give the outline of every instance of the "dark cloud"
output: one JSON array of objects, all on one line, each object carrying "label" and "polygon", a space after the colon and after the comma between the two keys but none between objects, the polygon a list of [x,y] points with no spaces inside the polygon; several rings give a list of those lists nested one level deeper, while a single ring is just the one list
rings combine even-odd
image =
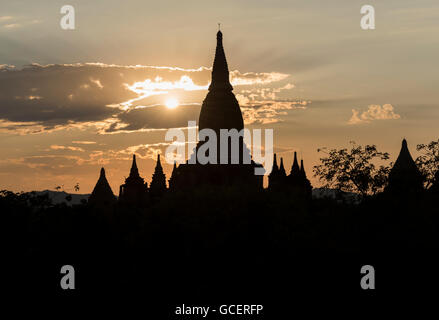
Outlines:
[{"label": "dark cloud", "polygon": [[140,109],[133,109],[117,114],[118,122],[112,124],[111,126],[104,131],[110,133],[118,131],[135,131],[145,129],[153,129],[187,127],[188,125],[188,121],[194,121],[198,122],[198,119],[201,106],[198,104],[192,104],[190,105],[183,105],[171,110],[162,105],[158,106],[148,107]]},{"label": "dark cloud", "polygon": [[[196,69],[187,69],[168,67],[142,66],[124,66],[89,63],[90,64],[54,65],[43,65],[33,64],[20,69],[4,65],[0,66],[0,130],[31,133],[64,128],[70,126],[95,125],[101,133],[113,133],[117,131],[132,131],[144,129],[156,129],[187,126],[187,120],[198,120],[199,104],[203,100],[210,78],[210,69],[203,67]],[[235,86],[272,83],[285,79],[289,75],[277,73],[261,73],[232,71],[231,79]],[[166,94],[175,94],[184,105],[174,110],[169,110],[162,106]]]},{"label": "dark cloud", "polygon": [[19,70],[4,67],[0,71],[0,117],[3,121],[12,122],[10,129],[38,124],[47,129],[71,123],[77,123],[101,121],[117,115],[122,111],[108,106],[116,105],[138,97],[138,94],[126,87],[138,81],[160,78],[170,81],[176,81],[184,75],[189,75],[194,83],[198,85],[206,85],[209,75],[209,71],[204,69],[194,70],[188,70],[173,68],[111,66],[97,64],[73,65],[56,65],[42,66],[34,64]]}]

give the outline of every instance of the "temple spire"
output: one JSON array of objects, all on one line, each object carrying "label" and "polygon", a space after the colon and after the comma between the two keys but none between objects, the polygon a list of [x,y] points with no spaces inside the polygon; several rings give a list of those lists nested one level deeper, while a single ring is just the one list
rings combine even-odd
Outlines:
[{"label": "temple spire", "polygon": [[156,170],[158,168],[162,169],[160,157],[160,154],[158,154],[157,157],[157,161]]},{"label": "temple spire", "polygon": [[233,89],[230,83],[229,78],[229,74],[228,65],[226,59],[222,42],[223,36],[220,30],[217,33],[217,43],[215,57],[213,66],[212,71],[212,81],[209,87],[209,91],[216,90],[221,90],[232,91]]},{"label": "temple spire", "polygon": [[139,176],[139,174],[136,162],[136,156],[137,155],[133,154],[132,166],[130,170],[130,176]]},{"label": "temple spire", "polygon": [[290,174],[293,175],[293,174],[297,174],[300,170],[297,158],[297,152],[294,152],[294,158],[292,167],[291,172]]},{"label": "temple spire", "polygon": [[281,176],[286,176],[286,174],[283,162],[283,158],[281,156],[279,171]]},{"label": "temple spire", "polygon": [[116,197],[115,197],[109,184],[106,178],[105,169],[102,167],[100,171],[100,175],[98,180],[89,198],[89,204],[95,206],[107,206],[112,204],[116,201]]},{"label": "temple spire", "polygon": [[151,195],[155,196],[159,196],[160,195],[164,192],[166,191],[166,177],[163,171],[163,170],[160,159],[160,153],[159,155],[158,153],[156,166],[154,171],[150,185],[150,191]]},{"label": "temple spire", "polygon": [[277,157],[276,153],[274,153],[273,164],[272,168],[272,172],[277,173],[279,169],[277,163]]},{"label": "temple spire", "polygon": [[306,177],[306,173],[304,167],[303,159],[301,159],[300,171],[303,176]]},{"label": "temple spire", "polygon": [[389,174],[388,180],[388,184],[385,190],[393,192],[399,195],[409,192],[420,192],[424,190],[423,183],[423,177],[418,168],[410,153],[406,139],[403,139],[400,152]]},{"label": "temple spire", "polygon": [[178,162],[174,161],[173,169],[169,181],[168,179],[169,189],[175,189],[176,180],[177,174],[177,163]]}]

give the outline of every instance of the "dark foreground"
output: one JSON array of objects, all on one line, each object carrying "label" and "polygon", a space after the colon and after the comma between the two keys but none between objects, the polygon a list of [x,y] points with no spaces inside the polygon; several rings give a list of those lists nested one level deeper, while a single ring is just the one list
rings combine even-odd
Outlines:
[{"label": "dark foreground", "polygon": [[[43,296],[60,296],[66,299],[82,297],[139,297],[149,312],[157,314],[159,319],[175,316],[175,307],[183,305],[264,304],[264,316],[290,314],[292,308],[306,302],[339,301],[369,304],[396,296],[411,297],[428,296],[439,283],[437,258],[439,214],[435,195],[424,194],[411,198],[391,198],[381,195],[357,205],[338,203],[331,200],[309,200],[267,193],[247,193],[241,190],[204,190],[189,195],[184,193],[167,195],[143,208],[117,206],[103,210],[81,205],[74,206],[52,205],[43,197],[27,197],[4,193],[1,199],[2,234],[5,238],[3,290],[14,297],[14,293],[32,299]],[[362,276],[360,270],[363,265],[372,265],[376,273],[376,290],[362,290],[360,284]],[[60,272],[62,265],[72,265],[75,270],[75,290],[61,290],[60,281],[63,276]]]}]

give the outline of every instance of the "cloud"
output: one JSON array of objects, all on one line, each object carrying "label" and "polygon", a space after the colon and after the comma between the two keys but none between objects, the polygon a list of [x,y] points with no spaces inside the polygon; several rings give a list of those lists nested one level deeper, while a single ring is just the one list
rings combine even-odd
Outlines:
[{"label": "cloud", "polygon": [[253,72],[241,73],[237,70],[235,70],[230,72],[231,82],[233,86],[242,85],[268,84],[271,83],[281,81],[285,79],[290,76],[287,74],[279,73],[275,72],[267,73],[257,73]]},{"label": "cloud", "polygon": [[96,142],[94,141],[72,141],[73,144],[80,144],[87,145],[96,144]]},{"label": "cloud", "polygon": [[375,120],[391,120],[400,119],[400,115],[394,112],[394,107],[390,104],[385,104],[381,107],[380,105],[369,105],[367,110],[362,112],[356,109],[352,109],[352,116],[348,123],[353,125],[358,124],[364,123],[368,123]]},{"label": "cloud", "polygon": [[283,99],[278,97],[282,92],[294,89],[295,85],[291,83],[288,83],[280,87],[259,87],[241,90],[236,96],[242,110],[245,124],[267,124],[281,122],[281,116],[285,116],[289,110],[304,109],[312,102],[309,100],[285,98]]},{"label": "cloud", "polygon": [[8,30],[24,27],[24,26],[33,25],[41,22],[41,20],[35,19],[30,20],[25,18],[19,18],[11,16],[1,16],[0,19],[0,24],[2,24],[0,27],[1,28]]},{"label": "cloud", "polygon": [[[48,132],[72,128],[87,129],[93,128],[97,133],[113,133],[163,129],[187,126],[187,121],[198,119],[200,104],[203,100],[210,82],[211,68],[202,67],[195,69],[186,69],[174,67],[142,66],[125,66],[96,63],[80,64],[44,65],[32,64],[20,69],[7,65],[0,65],[0,131],[16,134],[30,134]],[[258,96],[261,100],[275,100],[277,93],[295,87],[289,83],[279,88],[261,88],[255,89],[249,86],[265,86],[286,79],[289,75],[280,73],[242,73],[236,70],[231,73],[231,79],[237,93],[241,87],[245,88],[240,95],[245,96],[255,104]],[[181,106],[173,110],[166,109],[163,105],[168,97],[173,97],[181,102]]]},{"label": "cloud", "polygon": [[187,127],[189,121],[197,121],[199,116],[200,108],[201,108],[200,104],[189,104],[185,105],[181,105],[174,109],[170,110],[163,105],[159,105],[141,108],[136,108],[121,112],[117,117],[117,121],[112,123],[103,133],[127,132],[142,131],[153,129],[174,128]]},{"label": "cloud", "polygon": [[4,71],[11,70],[15,69],[15,66],[14,65],[0,64],[0,72]]},{"label": "cloud", "polygon": [[15,23],[11,23],[13,24],[9,24],[3,25],[4,28],[9,29],[21,27],[21,24]]},{"label": "cloud", "polygon": [[274,100],[270,101],[257,101],[247,104],[246,107],[242,107],[243,115],[245,124],[267,124],[276,123],[281,121],[280,116],[286,115],[288,110],[305,109],[312,102],[305,100]]},{"label": "cloud", "polygon": [[165,155],[166,148],[172,143],[168,142],[159,142],[161,143],[142,144],[138,145],[130,146],[124,149],[114,152],[114,153],[118,155],[122,155],[130,159],[134,153],[138,158],[156,160],[158,154]]}]

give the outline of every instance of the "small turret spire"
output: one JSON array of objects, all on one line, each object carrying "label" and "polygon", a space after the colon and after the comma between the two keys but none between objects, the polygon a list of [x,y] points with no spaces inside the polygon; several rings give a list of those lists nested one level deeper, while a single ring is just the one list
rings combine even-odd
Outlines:
[{"label": "small turret spire", "polygon": [[276,171],[277,173],[279,169],[277,163],[277,157],[276,153],[274,153],[273,164],[272,168],[272,172],[276,173]]},{"label": "small turret spire", "polygon": [[137,155],[133,154],[132,166],[130,170],[130,176],[139,176],[139,174],[136,162],[136,156]]},{"label": "small turret spire", "polygon": [[302,177],[302,178],[307,179],[305,170],[304,166],[303,159],[301,159],[300,172],[300,173]]},{"label": "small turret spire", "polygon": [[102,167],[100,171],[100,175],[98,180],[89,198],[89,204],[96,206],[107,206],[113,204],[116,200],[111,188],[106,178],[105,169]]},{"label": "small turret spire", "polygon": [[166,192],[166,177],[163,171],[160,160],[160,153],[159,155],[158,153],[156,166],[153,174],[150,186],[150,191],[152,195],[156,196],[157,195],[161,195],[165,190]]},{"label": "small turret spire", "polygon": [[157,166],[161,167],[160,154],[158,154],[157,159]]},{"label": "small turret spire", "polygon": [[176,186],[175,183],[176,178],[177,174],[177,163],[178,162],[174,161],[173,169],[169,181],[168,179],[169,189],[175,189]]},{"label": "small turret spire", "polygon": [[281,176],[286,176],[286,174],[283,162],[283,158],[281,156],[279,171]]}]

